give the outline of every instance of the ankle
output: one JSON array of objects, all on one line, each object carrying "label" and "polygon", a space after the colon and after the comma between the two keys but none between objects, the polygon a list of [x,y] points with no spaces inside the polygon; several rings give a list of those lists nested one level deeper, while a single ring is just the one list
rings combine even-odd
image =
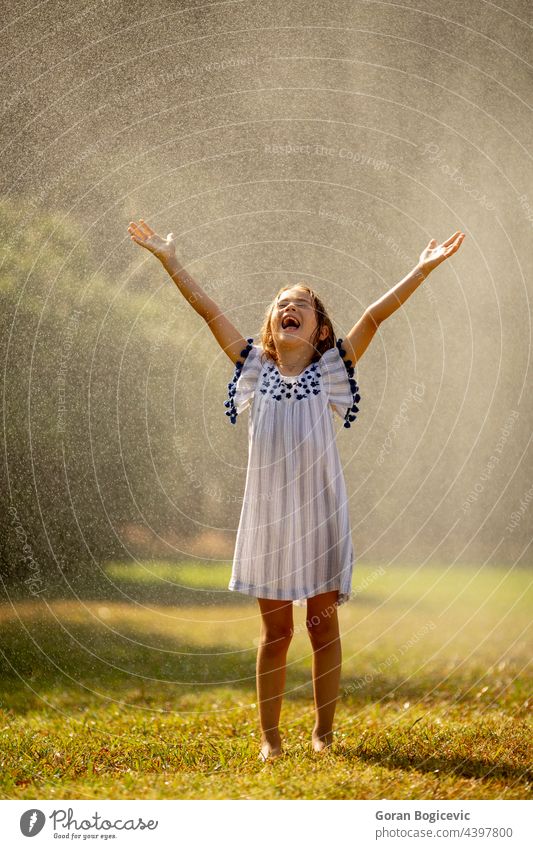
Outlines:
[{"label": "ankle", "polygon": [[278,728],[272,728],[261,731],[261,742],[279,742],[280,738],[280,732]]},{"label": "ankle", "polygon": [[321,726],[316,723],[314,727],[312,733],[314,737],[323,738],[331,736],[333,733],[332,727]]}]

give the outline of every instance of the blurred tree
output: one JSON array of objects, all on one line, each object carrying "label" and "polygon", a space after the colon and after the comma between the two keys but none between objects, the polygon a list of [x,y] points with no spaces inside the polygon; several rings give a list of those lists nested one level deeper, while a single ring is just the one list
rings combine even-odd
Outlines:
[{"label": "blurred tree", "polygon": [[[205,494],[192,484],[175,456],[175,432],[179,432],[190,465],[201,467],[201,446],[194,418],[188,417],[180,396],[188,361],[181,352],[186,348],[188,329],[183,326],[163,336],[162,330],[168,323],[168,307],[152,292],[109,281],[97,268],[97,259],[75,218],[60,211],[36,212],[28,198],[0,201],[0,227],[4,235],[0,283],[3,305],[0,321],[3,364],[3,439],[1,535],[1,564],[3,580],[23,586],[38,564],[44,586],[58,590],[66,581],[81,586],[99,578],[101,560],[127,556],[135,552],[121,530],[133,523],[149,529],[148,536],[187,540],[199,532],[193,517],[201,520]],[[203,366],[208,366],[209,350],[193,352]]]}]

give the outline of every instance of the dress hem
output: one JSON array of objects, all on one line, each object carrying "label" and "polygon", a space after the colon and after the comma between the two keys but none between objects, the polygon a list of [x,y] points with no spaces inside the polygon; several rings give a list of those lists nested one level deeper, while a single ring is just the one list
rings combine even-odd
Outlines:
[{"label": "dress hem", "polygon": [[351,595],[351,591],[342,591],[338,586],[325,589],[313,589],[298,596],[288,597],[286,594],[282,595],[279,591],[267,590],[262,590],[254,585],[246,585],[235,582],[231,582],[228,586],[228,590],[259,598],[266,598],[272,600],[287,601],[292,601],[298,606],[303,606],[308,599],[320,594],[337,590],[339,594],[337,602],[337,607],[349,601]]}]

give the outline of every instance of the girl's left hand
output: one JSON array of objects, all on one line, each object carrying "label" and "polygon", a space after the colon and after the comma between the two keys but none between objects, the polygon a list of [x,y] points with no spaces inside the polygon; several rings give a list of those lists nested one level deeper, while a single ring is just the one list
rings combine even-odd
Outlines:
[{"label": "girl's left hand", "polygon": [[465,237],[464,232],[458,231],[441,244],[439,246],[435,239],[431,239],[427,246],[421,254],[418,264],[427,274],[442,262],[447,259],[458,250]]}]

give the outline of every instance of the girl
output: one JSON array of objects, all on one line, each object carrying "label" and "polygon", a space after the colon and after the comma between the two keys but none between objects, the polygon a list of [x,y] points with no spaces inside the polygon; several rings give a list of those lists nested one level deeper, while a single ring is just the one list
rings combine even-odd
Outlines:
[{"label": "girl", "polygon": [[316,716],[311,740],[316,753],[330,747],[341,671],[341,653],[337,607],[350,598],[353,556],[346,488],[335,439],[332,410],[350,427],[356,416],[360,397],[353,371],[382,322],[400,307],[435,267],[457,251],[466,235],[459,230],[440,245],[431,238],[414,269],[385,295],[368,307],[344,339],[335,340],[332,324],[318,295],[305,284],[281,287],[268,309],[258,342],[252,337],[245,339],[177,260],[172,232],[164,240],[142,220],[130,223],[128,229],[132,240],[154,254],[199,315],[203,317],[221,347],[235,366],[233,377],[228,386],[227,414],[232,424],[249,407],[249,454],[245,488],[229,589],[257,597],[262,621],[257,660],[257,688],[261,735],[260,759],[266,760],[282,754],[279,721],[285,681],[287,652],[293,633],[293,603],[307,606],[306,624],[313,651],[312,673]]}]

